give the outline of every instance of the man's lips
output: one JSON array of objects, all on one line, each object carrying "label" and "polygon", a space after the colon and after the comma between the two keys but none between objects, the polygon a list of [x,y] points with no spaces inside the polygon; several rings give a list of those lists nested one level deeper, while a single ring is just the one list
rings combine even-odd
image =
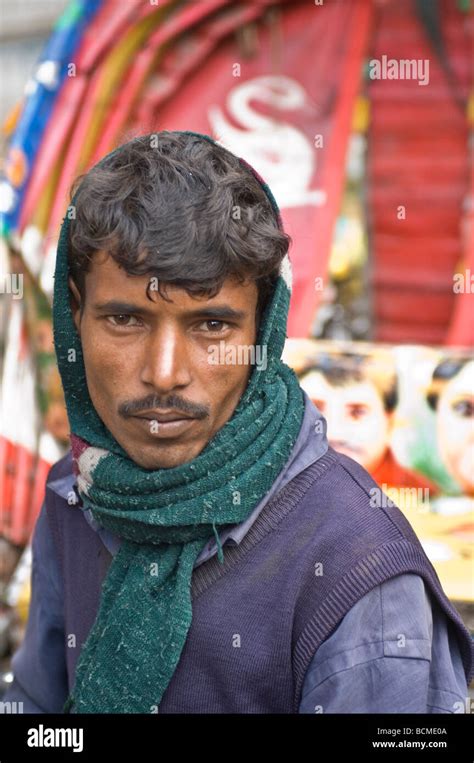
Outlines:
[{"label": "man's lips", "polygon": [[[198,419],[177,413],[169,414],[147,413],[138,415],[132,417],[143,426],[151,437],[159,439],[161,438],[165,439],[178,437],[189,429]],[[179,415],[182,418],[175,418]]]},{"label": "man's lips", "polygon": [[151,421],[166,422],[181,420],[186,419],[191,419],[195,418],[186,414],[175,411],[165,413],[159,412],[148,412],[140,414],[136,414],[136,416],[134,417],[146,419]]}]

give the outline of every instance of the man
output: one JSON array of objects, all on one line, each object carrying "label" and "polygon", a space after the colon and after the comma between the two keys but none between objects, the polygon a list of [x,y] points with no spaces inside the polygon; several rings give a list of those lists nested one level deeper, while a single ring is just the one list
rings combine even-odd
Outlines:
[{"label": "man", "polygon": [[71,428],[72,450],[52,468],[33,542],[32,599],[26,638],[13,660],[14,682],[6,697],[24,701],[25,711],[89,713],[454,712],[454,703],[464,704],[473,663],[469,633],[443,592],[435,572],[406,520],[396,507],[372,510],[369,491],[374,483],[358,464],[327,446],[324,419],[300,388],[295,373],[281,361],[291,287],[287,236],[270,190],[249,166],[206,136],[188,132],[164,132],[134,139],[105,158],[82,179],[62,227],[56,263],[54,305],[55,344]]},{"label": "man", "polygon": [[441,361],[434,370],[430,387],[427,396],[427,401],[431,408],[437,412],[436,423],[438,445],[442,460],[450,475],[454,477],[465,494],[474,497],[474,360],[468,357],[453,357]]},{"label": "man", "polygon": [[391,440],[394,421],[394,413],[398,399],[397,378],[393,357],[387,349],[374,349],[362,354],[336,352],[320,354],[300,377],[300,384],[327,420],[329,442],[334,449],[349,456],[362,465],[379,485],[387,484],[392,486],[427,487],[432,493],[437,491],[435,486],[423,477],[401,466],[396,460],[391,449]]}]

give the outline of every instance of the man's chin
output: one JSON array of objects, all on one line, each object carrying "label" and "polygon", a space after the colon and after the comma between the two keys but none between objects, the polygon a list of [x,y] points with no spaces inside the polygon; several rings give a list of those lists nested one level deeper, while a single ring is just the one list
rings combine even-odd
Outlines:
[{"label": "man's chin", "polygon": [[150,471],[154,471],[160,469],[168,469],[180,466],[194,459],[202,449],[195,453],[190,445],[172,446],[168,444],[165,447],[159,446],[146,447],[137,451],[132,451],[125,449],[130,459],[136,464],[142,468]]}]

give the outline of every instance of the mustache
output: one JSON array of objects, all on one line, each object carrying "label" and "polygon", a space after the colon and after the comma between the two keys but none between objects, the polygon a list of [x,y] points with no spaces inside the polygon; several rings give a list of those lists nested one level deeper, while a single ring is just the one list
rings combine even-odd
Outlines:
[{"label": "mustache", "polygon": [[127,401],[120,404],[118,408],[118,413],[125,418],[133,416],[149,410],[164,410],[172,409],[184,413],[197,419],[202,419],[208,416],[210,412],[207,406],[191,403],[176,396],[170,396],[166,401],[155,395],[151,395],[141,400]]}]

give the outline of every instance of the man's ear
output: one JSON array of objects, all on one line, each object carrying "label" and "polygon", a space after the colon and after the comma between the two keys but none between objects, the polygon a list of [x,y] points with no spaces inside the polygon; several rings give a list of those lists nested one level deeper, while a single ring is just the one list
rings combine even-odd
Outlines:
[{"label": "man's ear", "polygon": [[70,293],[70,304],[74,322],[77,331],[80,336],[81,305],[81,296],[79,291],[74,281],[71,276],[68,278],[68,282]]}]

